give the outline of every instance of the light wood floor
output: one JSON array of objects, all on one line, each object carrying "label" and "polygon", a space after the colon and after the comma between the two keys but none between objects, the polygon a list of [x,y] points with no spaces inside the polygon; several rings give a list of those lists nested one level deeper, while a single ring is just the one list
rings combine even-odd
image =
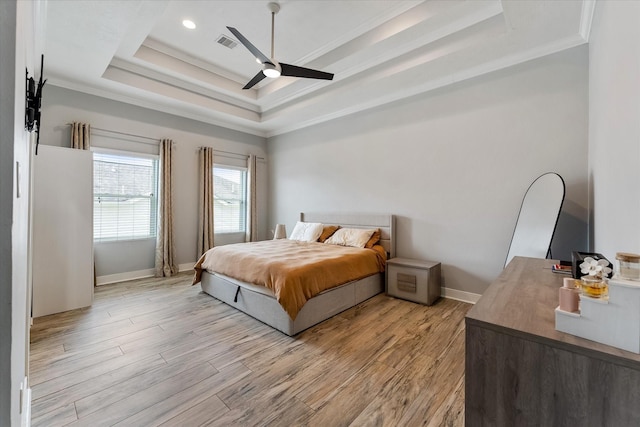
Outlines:
[{"label": "light wood floor", "polygon": [[191,274],[182,274],[174,278],[139,280],[96,288],[94,305],[90,308],[35,319],[31,334],[32,426],[197,426],[201,425],[224,426],[298,426],[460,426],[464,424],[464,316],[471,305],[444,299],[429,307],[389,297],[381,294],[292,338],[279,332],[201,292],[200,285],[190,286]]}]

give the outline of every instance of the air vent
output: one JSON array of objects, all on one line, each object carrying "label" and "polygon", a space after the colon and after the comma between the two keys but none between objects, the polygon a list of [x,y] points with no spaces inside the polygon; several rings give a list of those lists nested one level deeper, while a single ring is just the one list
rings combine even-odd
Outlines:
[{"label": "air vent", "polygon": [[224,35],[220,35],[218,39],[215,41],[220,44],[230,49],[236,48],[235,47],[239,44],[236,41]]}]

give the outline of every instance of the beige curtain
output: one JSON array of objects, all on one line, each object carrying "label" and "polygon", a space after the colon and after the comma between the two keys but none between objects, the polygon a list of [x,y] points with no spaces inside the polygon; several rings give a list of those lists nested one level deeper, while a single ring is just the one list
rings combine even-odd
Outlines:
[{"label": "beige curtain", "polygon": [[[70,147],[75,149],[88,150],[90,149],[90,124],[78,122],[72,122],[71,125],[71,130]],[[95,259],[94,257],[93,274],[94,286],[97,286],[97,281],[95,265]]]},{"label": "beige curtain", "polygon": [[159,205],[159,213],[156,245],[155,268],[155,273],[156,277],[170,277],[178,273],[178,267],[174,260],[175,252],[175,248],[173,238],[173,151],[174,153],[173,141],[166,139],[162,139],[160,145],[160,170],[159,195],[158,199]]},{"label": "beige curtain", "polygon": [[247,202],[246,235],[245,242],[257,241],[257,221],[256,182],[256,166],[257,160],[255,155],[251,154],[248,159],[248,168],[247,179],[248,183],[247,194]]},{"label": "beige curtain", "polygon": [[213,148],[209,147],[201,147],[199,151],[199,182],[200,188],[198,208],[198,231],[197,254],[198,258],[206,251],[214,246],[214,225],[213,184],[214,186],[213,173],[214,159]]},{"label": "beige curtain", "polygon": [[85,123],[73,122],[71,125],[71,148],[88,150],[90,147],[90,125]]}]

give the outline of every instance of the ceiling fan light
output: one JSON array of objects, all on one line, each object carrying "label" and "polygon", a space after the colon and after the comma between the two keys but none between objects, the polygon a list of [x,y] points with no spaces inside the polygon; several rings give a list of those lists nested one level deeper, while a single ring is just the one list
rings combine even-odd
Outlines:
[{"label": "ceiling fan light", "polygon": [[276,78],[280,76],[280,72],[278,70],[274,69],[266,69],[262,71],[264,73],[266,77],[272,78]]},{"label": "ceiling fan light", "polygon": [[272,78],[276,78],[280,76],[281,74],[280,70],[272,64],[266,63],[264,65],[263,74],[267,77]]}]

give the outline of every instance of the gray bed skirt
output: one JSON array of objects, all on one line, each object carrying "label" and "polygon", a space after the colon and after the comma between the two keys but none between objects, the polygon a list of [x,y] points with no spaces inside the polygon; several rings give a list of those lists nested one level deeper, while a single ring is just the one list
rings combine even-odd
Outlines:
[{"label": "gray bed skirt", "polygon": [[384,273],[377,274],[330,289],[323,292],[311,299],[305,304],[293,322],[289,316],[280,305],[271,291],[267,288],[245,283],[226,276],[214,273],[202,272],[201,289],[208,294],[282,332],[290,337],[360,303],[384,291]]}]

